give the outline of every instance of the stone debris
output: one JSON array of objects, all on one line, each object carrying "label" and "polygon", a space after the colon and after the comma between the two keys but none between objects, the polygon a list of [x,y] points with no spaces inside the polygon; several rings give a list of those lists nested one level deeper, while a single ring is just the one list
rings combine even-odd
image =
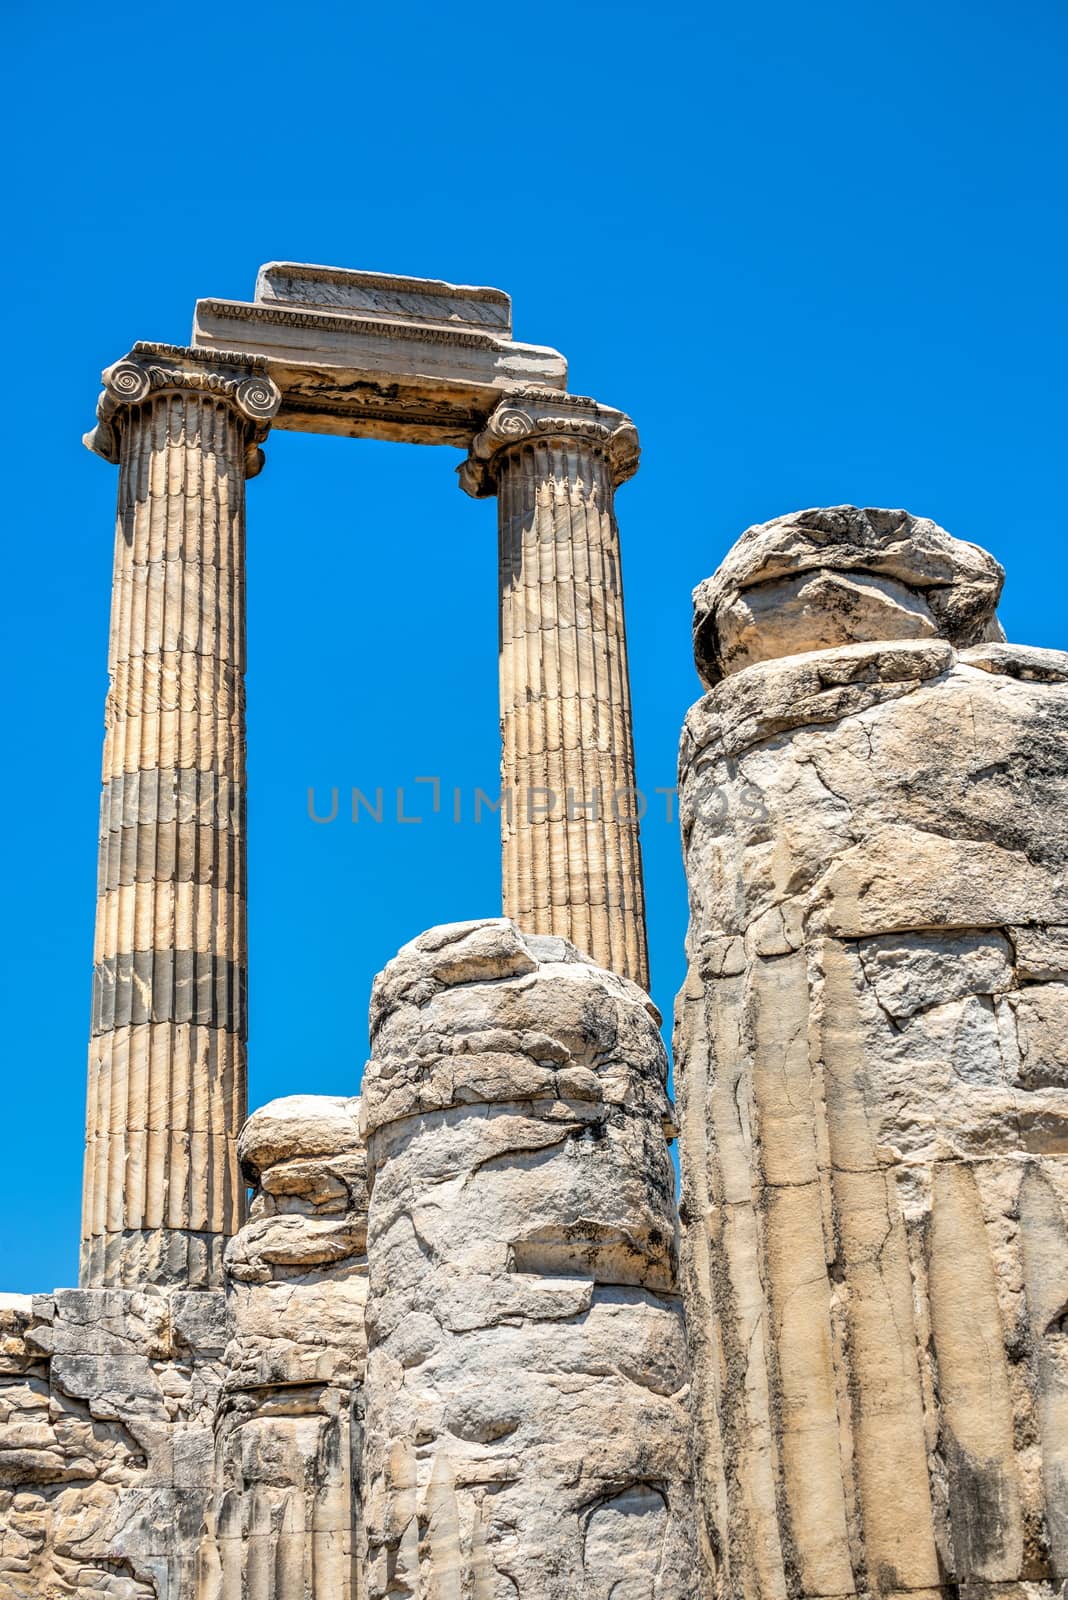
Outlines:
[{"label": "stone debris", "polygon": [[96,1600],[170,1600],[195,1594],[196,1550],[213,1483],[213,1421],[224,1372],[223,1352],[227,1340],[225,1298],[221,1291],[148,1291],[91,1289],[20,1298],[21,1303],[0,1305],[0,1600]]},{"label": "stone debris", "polygon": [[254,1189],[247,1219],[225,1250],[226,1292],[91,1290],[10,1299],[0,1314],[0,1600],[101,1594],[124,1600],[366,1600],[393,1595],[494,1597],[697,1600],[688,1357],[677,1280],[677,1223],[668,1144],[667,1062],[655,1006],[635,984],[594,966],[564,939],[521,934],[508,919],[437,927],[405,947],[376,980],[371,1004],[373,1053],[360,1100],[293,1094],[250,1116],[238,1140],[243,1176]]}]

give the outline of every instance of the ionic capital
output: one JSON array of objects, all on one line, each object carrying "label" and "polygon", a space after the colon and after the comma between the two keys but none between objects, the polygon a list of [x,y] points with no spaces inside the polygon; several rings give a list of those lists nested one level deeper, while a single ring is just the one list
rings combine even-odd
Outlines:
[{"label": "ionic capital", "polygon": [[616,487],[636,472],[640,453],[637,430],[629,417],[590,398],[542,388],[526,388],[512,391],[502,400],[472,444],[469,456],[458,469],[461,488],[474,498],[496,494],[498,465],[502,454],[513,447],[531,442],[555,443],[569,448],[581,443],[607,456]]},{"label": "ionic capital", "polygon": [[129,354],[102,372],[103,391],[97,404],[97,426],[83,437],[87,447],[111,463],[119,462],[119,432],[124,411],[149,399],[168,393],[201,393],[227,403],[246,424],[246,474],[253,477],[264,464],[259,447],[281,405],[281,392],[268,374],[265,360],[236,353],[210,351],[138,341]]}]

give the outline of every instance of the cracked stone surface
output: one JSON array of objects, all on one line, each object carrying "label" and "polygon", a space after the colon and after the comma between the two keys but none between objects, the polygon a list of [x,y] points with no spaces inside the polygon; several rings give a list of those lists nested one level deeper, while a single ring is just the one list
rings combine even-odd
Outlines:
[{"label": "cracked stone surface", "polygon": [[223,1357],[224,1374],[214,1420],[213,1491],[198,1552],[196,1600],[355,1600],[359,1587],[358,1459],[366,1350],[364,1315],[367,1290],[367,1160],[358,1125],[359,1100],[294,1094],[254,1111],[241,1132],[238,1149],[244,1175],[254,1190],[248,1220],[231,1241],[225,1256],[229,1339]]},{"label": "cracked stone surface", "polygon": [[695,596],[695,655],[709,692],[687,715],[680,755],[680,807],[690,896],[689,975],[677,1007],[676,1066],[681,1132],[684,1279],[692,1356],[704,1593],[769,1597],[944,1591],[948,1583],[1048,1595],[1068,1577],[1068,1161],[1068,655],[1002,643],[994,615],[1002,571],[989,555],[906,513],[838,508],[805,512],[750,530]]},{"label": "cracked stone surface", "polygon": [[[556,937],[497,918],[433,928],[405,947],[374,982],[370,1059],[360,1098],[291,1095],[255,1111],[216,1167],[196,1168],[205,1190],[225,1171],[232,1216],[251,1189],[247,1221],[212,1235],[223,1287],[207,1287],[196,1250],[157,1263],[122,1243],[124,1275],[141,1260],[153,1282],[0,1298],[0,1600],[847,1600],[1054,1600],[1068,1576],[1068,654],[1006,643],[994,616],[1003,574],[988,554],[907,513],[834,506],[752,528],[695,596],[695,654],[708,692],[686,717],[679,799],[690,896],[689,969],[676,1020],[683,1204],[677,1217],[667,1140],[675,1130],[657,1012],[642,990]],[[123,1193],[144,1167],[107,1166]]]},{"label": "cracked stone surface", "polygon": [[211,1489],[213,1416],[223,1373],[222,1355],[226,1337],[224,1298],[221,1291],[162,1294],[120,1290],[63,1290],[49,1296],[0,1296],[0,1597],[4,1600],[61,1600],[100,1596],[112,1600],[173,1600],[193,1593],[197,1540]]},{"label": "cracked stone surface", "polygon": [[688,1371],[676,1277],[676,1221],[667,1144],[666,1059],[651,1001],[631,982],[595,967],[562,938],[522,935],[506,920],[437,927],[404,948],[376,981],[372,1002],[372,1049],[361,1096],[370,1170],[367,1420],[364,1479],[369,1600],[396,1595],[539,1600],[697,1596],[689,1452]]},{"label": "cracked stone surface", "polygon": [[0,1600],[64,1600],[68,1596],[136,1600],[354,1600],[358,1594],[357,1478],[365,1346],[367,1189],[357,1100],[293,1095],[254,1112],[241,1134],[240,1159],[254,1193],[248,1221],[227,1248],[227,1292],[83,1290],[0,1298]]},{"label": "cracked stone surface", "polygon": [[984,550],[951,536],[933,522],[901,511],[842,506],[804,510],[746,530],[714,574],[694,591],[694,640],[696,665],[706,688],[754,663],[854,642],[941,637],[960,647],[1003,638],[994,616],[1004,578],[1003,568]]},{"label": "cracked stone surface", "polygon": [[372,997],[372,1049],[362,1100],[294,1095],[257,1110],[239,1135],[242,1174],[253,1191],[248,1217],[225,1252],[226,1292],[93,1290],[6,1301],[0,1313],[0,1595],[5,1600],[52,1600],[89,1594],[121,1600],[355,1600],[406,1594],[427,1599],[693,1600],[697,1595],[688,1362],[677,1281],[677,1224],[666,1132],[673,1127],[657,1013],[643,992],[551,936],[523,936],[506,919],[434,929],[404,949],[377,980]]}]

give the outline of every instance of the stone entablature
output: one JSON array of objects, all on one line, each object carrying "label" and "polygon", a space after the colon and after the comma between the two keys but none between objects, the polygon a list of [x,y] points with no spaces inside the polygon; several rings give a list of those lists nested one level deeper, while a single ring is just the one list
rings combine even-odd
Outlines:
[{"label": "stone entablature", "polygon": [[568,373],[565,358],[553,349],[514,342],[511,336],[511,301],[503,291],[450,285],[443,282],[288,263],[272,263],[260,268],[254,301],[198,300],[192,335],[193,346],[214,350],[241,349],[263,359],[283,398],[276,425],[287,429],[467,447],[502,397],[513,388],[534,384],[564,392]]},{"label": "stone entablature", "polygon": [[439,326],[451,331],[485,331],[505,340],[512,338],[511,297],[495,288],[452,285],[444,281],[305,264],[274,262],[261,266],[256,280],[255,304],[320,308],[332,307],[355,315],[370,316],[419,327]]}]

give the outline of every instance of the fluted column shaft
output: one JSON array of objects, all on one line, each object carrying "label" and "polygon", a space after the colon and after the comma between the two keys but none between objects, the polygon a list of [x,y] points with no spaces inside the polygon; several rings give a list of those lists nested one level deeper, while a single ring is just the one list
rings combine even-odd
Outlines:
[{"label": "fluted column shaft", "polygon": [[235,1142],[246,1113],[245,623],[244,618],[245,477],[263,461],[257,444],[279,402],[275,385],[247,362],[168,347],[141,345],[106,373],[97,429],[86,443],[120,467],[109,653],[83,1206],[82,1284],[95,1287],[177,1284],[199,1287],[221,1284],[223,1247],[242,1220],[243,1196]]},{"label": "fluted column shaft", "polygon": [[463,485],[471,494],[497,493],[499,514],[500,684],[502,747],[502,803],[503,909],[524,931],[565,936],[600,964],[649,988],[635,767],[619,541],[613,505],[615,486],[637,468],[637,435],[626,417],[588,400],[547,391],[526,391],[508,399],[493,415],[461,472]]}]

